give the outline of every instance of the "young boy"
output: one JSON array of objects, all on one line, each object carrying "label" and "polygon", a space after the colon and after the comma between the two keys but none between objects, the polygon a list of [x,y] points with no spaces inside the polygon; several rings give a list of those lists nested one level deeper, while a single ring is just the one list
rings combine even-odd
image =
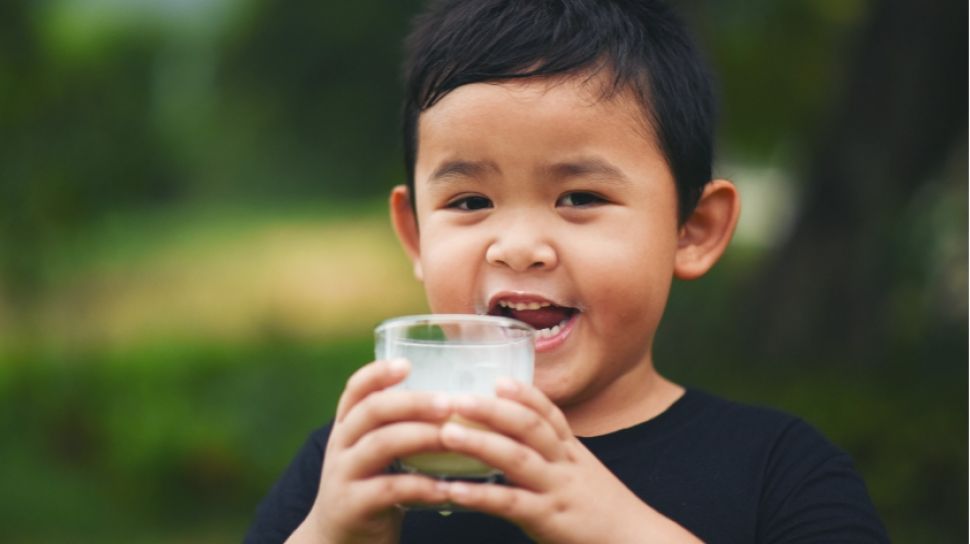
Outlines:
[{"label": "young boy", "polygon": [[[416,23],[409,42],[405,136],[408,185],[394,188],[390,205],[394,226],[435,313],[507,314],[537,328],[535,384],[499,383],[496,398],[453,398],[388,389],[407,375],[406,361],[377,361],[362,368],[347,382],[333,424],[315,433],[260,507],[248,541],[335,542],[739,542],[886,542],[885,533],[850,459],[802,421],[780,413],[738,405],[667,381],[654,368],[651,349],[673,277],[691,280],[707,272],[728,245],[739,213],[739,197],[729,181],[711,180],[713,101],[709,79],[682,24],[657,0],[460,0],[435,3]],[[396,458],[424,450],[468,453],[505,472],[510,485],[437,482],[419,475],[390,474],[384,469]],[[433,511],[403,511],[398,504],[447,502],[469,510],[444,517]],[[447,422],[453,414],[483,425],[478,429]]]}]

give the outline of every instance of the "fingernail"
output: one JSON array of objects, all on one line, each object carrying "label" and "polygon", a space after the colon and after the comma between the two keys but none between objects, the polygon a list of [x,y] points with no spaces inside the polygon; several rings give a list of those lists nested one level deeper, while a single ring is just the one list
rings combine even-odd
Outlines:
[{"label": "fingernail", "polygon": [[519,386],[517,382],[511,379],[502,377],[496,380],[495,386],[496,392],[506,394],[510,394],[514,393],[518,390]]},{"label": "fingernail", "polygon": [[455,442],[462,442],[467,436],[467,431],[463,426],[455,423],[449,422],[442,427],[442,438]]},{"label": "fingernail", "polygon": [[405,373],[409,369],[410,365],[407,359],[400,358],[388,360],[388,369],[394,374],[400,374]]}]

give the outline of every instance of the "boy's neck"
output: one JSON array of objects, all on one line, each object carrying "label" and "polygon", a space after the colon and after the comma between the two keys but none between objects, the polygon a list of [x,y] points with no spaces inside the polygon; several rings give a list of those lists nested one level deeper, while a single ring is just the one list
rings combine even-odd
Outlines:
[{"label": "boy's neck", "polygon": [[597,436],[630,427],[654,418],[664,412],[686,392],[683,387],[668,380],[655,371],[652,365],[643,365],[626,374],[596,396],[576,405],[562,408],[575,436]]}]

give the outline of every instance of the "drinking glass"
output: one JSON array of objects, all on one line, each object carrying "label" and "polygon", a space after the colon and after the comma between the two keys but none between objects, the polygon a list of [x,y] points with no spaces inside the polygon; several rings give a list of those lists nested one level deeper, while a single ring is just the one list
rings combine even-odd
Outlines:
[{"label": "drinking glass", "polygon": [[[404,358],[410,360],[411,370],[406,379],[395,387],[408,390],[455,394],[494,396],[495,381],[504,377],[527,383],[532,383],[534,364],[534,328],[511,318],[493,316],[436,314],[399,317],[385,321],[375,329],[375,354],[378,359]],[[499,481],[502,473],[474,458],[451,452],[430,452],[408,456],[396,461],[391,470],[424,474],[438,479],[478,481]],[[475,425],[456,416],[455,421],[467,425]]]}]

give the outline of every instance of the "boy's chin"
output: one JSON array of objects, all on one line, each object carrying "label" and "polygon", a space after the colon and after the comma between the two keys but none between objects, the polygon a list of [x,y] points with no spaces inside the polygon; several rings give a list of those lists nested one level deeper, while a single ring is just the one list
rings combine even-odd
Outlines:
[{"label": "boy's chin", "polygon": [[533,381],[533,385],[547,397],[548,399],[561,408],[570,404],[574,401],[575,394],[570,391],[570,384],[564,380],[555,378],[555,376],[549,375],[549,371],[543,372],[541,368],[544,355],[536,353],[536,367]]}]

